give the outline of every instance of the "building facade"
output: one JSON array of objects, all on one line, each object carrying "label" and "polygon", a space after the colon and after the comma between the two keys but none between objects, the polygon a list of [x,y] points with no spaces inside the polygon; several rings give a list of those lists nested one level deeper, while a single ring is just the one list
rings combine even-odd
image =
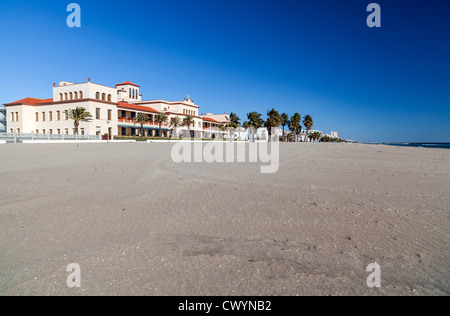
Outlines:
[{"label": "building facade", "polygon": [[7,118],[7,112],[5,107],[0,107],[0,133],[5,133],[7,129],[7,121],[6,116]]},{"label": "building facade", "polygon": [[[6,132],[11,133],[60,134],[74,135],[73,121],[69,118],[69,111],[78,107],[83,107],[94,117],[88,122],[80,122],[78,134],[83,135],[107,135],[134,136],[141,134],[141,126],[135,123],[135,118],[138,113],[145,113],[151,119],[143,125],[144,136],[170,136],[174,133],[179,135],[209,138],[217,138],[220,134],[224,134],[224,127],[228,122],[228,115],[199,114],[199,107],[189,96],[182,101],[173,102],[161,100],[143,101],[140,86],[127,81],[112,87],[92,83],[89,78],[88,82],[75,84],[71,82],[61,81],[58,86],[53,84],[53,98],[45,99],[27,98],[5,104],[6,110]],[[181,121],[188,116],[192,118],[192,124],[188,126],[180,126],[176,128],[170,125],[170,119],[177,116]],[[159,135],[160,126],[154,120],[154,116],[162,113],[168,116],[168,122],[161,125],[162,135]]]}]

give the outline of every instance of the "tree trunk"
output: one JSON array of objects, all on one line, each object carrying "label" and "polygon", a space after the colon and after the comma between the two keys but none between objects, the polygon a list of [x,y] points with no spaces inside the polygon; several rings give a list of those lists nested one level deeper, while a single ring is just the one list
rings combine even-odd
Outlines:
[{"label": "tree trunk", "polygon": [[78,129],[79,123],[75,122],[74,123],[74,135],[78,135]]}]

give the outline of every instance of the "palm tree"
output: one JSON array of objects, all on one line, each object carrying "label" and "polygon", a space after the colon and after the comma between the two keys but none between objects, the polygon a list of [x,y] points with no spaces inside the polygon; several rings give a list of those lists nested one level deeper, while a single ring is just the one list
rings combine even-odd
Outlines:
[{"label": "palm tree", "polygon": [[263,124],[264,122],[262,118],[261,117],[262,115],[256,112],[252,112],[247,114],[248,121],[247,122],[248,127],[260,128]]},{"label": "palm tree", "polygon": [[[247,128],[253,128],[257,129],[261,127],[264,123],[263,119],[261,117],[262,115],[256,112],[250,112],[252,113],[248,113],[247,116],[248,121],[244,122],[244,127]],[[254,138],[254,136],[252,133],[252,138]]]},{"label": "palm tree", "polygon": [[140,127],[141,133],[141,137],[144,137],[144,124],[148,122],[149,122],[150,118],[148,114],[142,113],[137,113],[137,114],[135,118],[134,117],[135,125],[138,124],[142,127]]},{"label": "palm tree", "polygon": [[294,142],[296,142],[299,131],[301,128],[301,123],[300,125],[301,119],[301,118],[300,114],[296,113],[291,117],[291,118],[288,124],[289,129],[290,129],[294,136]]},{"label": "palm tree", "polygon": [[190,127],[195,124],[194,118],[191,116],[189,115],[185,117],[182,122],[182,126],[186,126],[188,129],[189,133],[189,137],[192,137]]},{"label": "palm tree", "polygon": [[316,131],[317,132],[312,133],[310,136],[313,141],[318,141],[321,137],[321,133],[320,133]]},{"label": "palm tree", "polygon": [[283,141],[285,141],[285,126],[287,126],[289,121],[289,118],[287,114],[286,113],[282,113],[281,116],[281,125],[283,128]]},{"label": "palm tree", "polygon": [[167,123],[168,119],[168,117],[167,115],[163,113],[160,113],[154,116],[154,122],[158,123],[159,125],[159,137],[162,137],[162,133],[161,132],[163,123]]},{"label": "palm tree", "polygon": [[91,121],[93,116],[88,112],[87,112],[85,108],[81,107],[77,107],[76,109],[69,109],[68,115],[70,119],[74,120],[74,134],[78,136],[78,128],[80,124],[80,122],[89,122]]},{"label": "palm tree", "polygon": [[313,126],[313,120],[311,116],[310,115],[306,115],[303,120],[303,123],[307,131],[307,141],[309,138],[309,133],[311,130]]},{"label": "palm tree", "polygon": [[236,128],[240,127],[240,119],[236,114],[232,112],[228,118],[229,122],[227,125],[227,127]]},{"label": "palm tree", "polygon": [[267,112],[267,119],[265,123],[264,124],[268,131],[269,139],[271,142],[272,128],[276,128],[280,126],[282,122],[281,116],[278,111],[276,111],[273,107],[273,109]]},{"label": "palm tree", "polygon": [[181,124],[181,121],[179,117],[177,115],[176,117],[172,117],[170,121],[170,125],[172,128],[172,132],[174,128],[176,131],[177,137],[178,135],[178,128]]},{"label": "palm tree", "polygon": [[239,137],[240,139],[241,128],[240,119],[237,115],[237,114],[232,112],[228,118],[227,116],[228,124],[225,126],[231,128],[238,129],[239,131]]}]

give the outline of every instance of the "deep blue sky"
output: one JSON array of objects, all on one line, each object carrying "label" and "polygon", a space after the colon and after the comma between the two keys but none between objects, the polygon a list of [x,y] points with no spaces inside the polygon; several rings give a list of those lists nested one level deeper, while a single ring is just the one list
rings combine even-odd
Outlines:
[{"label": "deep blue sky", "polygon": [[[128,80],[140,85],[144,99],[182,100],[188,93],[201,106],[201,112],[237,112],[244,121],[246,113],[255,110],[264,114],[273,106],[281,112],[313,115],[316,128],[328,133],[335,130],[345,137],[362,141],[450,141],[450,0],[422,0],[377,0],[312,0],[234,1],[226,0],[90,1],[41,1],[1,0],[0,5],[0,29],[1,35],[0,62],[0,104],[27,97],[50,98],[52,83],[62,81],[86,82],[89,76],[96,83],[111,85]],[[382,29],[369,29],[366,24],[366,6],[372,2],[380,3],[382,10]],[[82,28],[74,29],[66,27],[66,6],[72,2],[80,4],[82,11]]]}]

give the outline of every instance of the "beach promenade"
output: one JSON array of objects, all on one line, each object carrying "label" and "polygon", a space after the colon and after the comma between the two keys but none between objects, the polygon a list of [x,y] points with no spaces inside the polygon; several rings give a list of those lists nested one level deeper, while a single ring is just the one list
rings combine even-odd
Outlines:
[{"label": "beach promenade", "polygon": [[[0,147],[0,295],[401,295],[450,295],[450,150],[352,144],[280,143],[280,167],[276,174],[261,174],[258,163],[174,163],[171,158],[172,144],[162,143],[110,144],[7,144]],[[376,261],[381,267],[382,288],[368,288],[366,267]],[[81,288],[68,288],[66,266],[75,262],[81,267]]]}]

